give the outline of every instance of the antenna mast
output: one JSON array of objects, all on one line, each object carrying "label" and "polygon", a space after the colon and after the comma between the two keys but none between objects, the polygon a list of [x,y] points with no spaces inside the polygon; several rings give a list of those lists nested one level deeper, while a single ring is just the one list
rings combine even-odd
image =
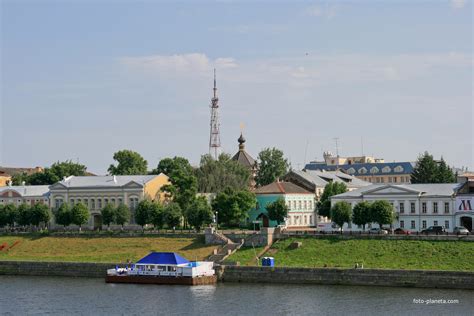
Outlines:
[{"label": "antenna mast", "polygon": [[211,100],[211,104],[210,106],[211,110],[210,131],[209,150],[209,154],[217,160],[221,145],[220,136],[220,132],[219,113],[218,111],[219,107],[217,94],[216,79],[216,70],[214,67],[214,78],[213,97]]}]

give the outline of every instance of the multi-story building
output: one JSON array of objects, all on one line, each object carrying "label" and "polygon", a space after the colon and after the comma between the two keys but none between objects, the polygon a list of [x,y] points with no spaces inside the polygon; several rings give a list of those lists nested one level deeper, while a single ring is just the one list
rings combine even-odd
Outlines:
[{"label": "multi-story building", "polygon": [[21,204],[26,204],[33,205],[37,203],[41,203],[49,205],[49,185],[14,186],[8,185],[9,186],[0,187],[0,205],[15,204],[17,207]]},{"label": "multi-story building", "polygon": [[313,161],[305,165],[305,170],[333,171],[338,170],[342,170],[346,173],[367,182],[376,183],[411,183],[411,174],[413,171],[415,163],[411,162],[385,162],[381,159],[368,156],[352,157],[346,157],[334,156],[328,152],[324,152],[324,161]]},{"label": "multi-story building", "polygon": [[311,192],[314,192],[316,200],[318,200],[322,194],[326,185],[331,182],[344,183],[349,191],[351,191],[363,187],[371,185],[371,183],[364,181],[340,171],[328,171],[306,170],[298,171],[300,170],[292,170],[282,178],[286,181],[291,182]]},{"label": "multi-story building", "polygon": [[257,188],[255,191],[257,199],[257,204],[256,208],[250,211],[249,218],[250,222],[257,223],[262,227],[272,227],[277,226],[277,222],[269,219],[266,207],[269,204],[276,201],[280,198],[284,200],[289,210],[287,218],[284,224],[288,227],[312,227],[316,225],[314,192],[313,193],[290,182],[275,182],[268,185]]},{"label": "multi-story building", "polygon": [[[392,225],[393,228],[403,228],[412,231],[420,231],[430,226],[444,226],[447,231],[452,231],[455,226],[461,226],[463,217],[468,216],[472,219],[473,213],[460,216],[456,208],[456,195],[462,184],[456,183],[448,183],[445,184],[376,184],[334,196],[331,199],[331,204],[341,201],[346,201],[353,207],[358,203],[362,201],[372,202],[378,200],[384,200],[389,202],[393,207],[396,214],[396,218]],[[352,224],[345,224],[343,228],[351,230],[359,230],[362,228]]]},{"label": "multi-story building", "polygon": [[50,186],[50,205],[53,210],[59,208],[62,203],[68,203],[72,206],[78,203],[82,203],[86,205],[91,212],[91,216],[88,225],[98,229],[102,224],[101,210],[105,205],[110,204],[116,206],[123,203],[129,206],[131,213],[130,224],[134,224],[134,211],[140,201],[144,199],[157,200],[161,201],[165,198],[164,193],[160,191],[163,185],[169,184],[169,178],[163,174],[158,175],[143,175],[121,176],[71,176],[61,181]]},{"label": "multi-story building", "polygon": [[473,231],[474,209],[474,173],[466,173],[458,176],[458,181],[462,183],[459,189],[456,198],[455,213],[456,219],[455,217],[456,222],[461,226],[465,227],[472,232]]}]

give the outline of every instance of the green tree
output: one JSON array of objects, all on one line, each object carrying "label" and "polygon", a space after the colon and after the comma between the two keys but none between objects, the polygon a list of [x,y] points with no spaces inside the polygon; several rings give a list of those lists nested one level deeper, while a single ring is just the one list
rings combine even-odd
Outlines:
[{"label": "green tree", "polygon": [[71,210],[68,204],[69,203],[62,203],[60,207],[54,212],[55,220],[56,224],[61,225],[65,228],[70,225],[72,224],[72,215]]},{"label": "green tree", "polygon": [[216,195],[216,196],[212,203],[212,209],[218,212],[218,217],[219,223],[222,223],[227,226],[237,226],[247,218],[248,218],[248,212],[256,206],[256,198],[255,194],[247,190],[236,191],[229,188],[222,192]]},{"label": "green tree", "polygon": [[18,217],[17,221],[20,226],[27,226],[31,224],[32,222],[32,209],[30,205],[23,203],[18,208]]},{"label": "green tree", "polygon": [[144,226],[150,223],[151,223],[151,211],[153,207],[152,202],[146,199],[141,201],[140,202],[135,210],[135,220],[138,225],[142,226],[142,229],[144,229]]},{"label": "green tree", "polygon": [[131,215],[128,206],[124,204],[121,204],[116,208],[115,213],[115,222],[117,225],[121,225],[121,229],[123,230],[123,226],[129,221]]},{"label": "green tree", "polygon": [[7,211],[5,209],[4,205],[0,204],[0,227],[3,227],[7,225]]},{"label": "green tree", "polygon": [[32,206],[31,214],[31,224],[37,226],[39,226],[40,223],[44,223],[46,226],[49,221],[51,217],[51,214],[49,208],[46,204],[41,203],[37,203]]},{"label": "green tree", "polygon": [[165,222],[164,213],[164,209],[162,205],[160,203],[154,202],[150,210],[150,214],[151,222],[154,226],[154,228],[158,230],[162,228],[164,226]]},{"label": "green tree", "polygon": [[425,151],[425,153],[419,156],[415,166],[411,175],[411,183],[452,183],[456,181],[456,177],[452,169],[450,168],[442,157],[439,163],[435,161],[432,155]]},{"label": "green tree", "polygon": [[10,226],[11,227],[13,227],[18,218],[18,208],[13,204],[10,203],[4,206],[5,218],[6,224]]},{"label": "green tree", "polygon": [[118,162],[117,166],[111,164],[107,171],[112,175],[143,175],[147,174],[147,167],[148,163],[139,153],[129,150],[122,150],[114,153],[113,159]]},{"label": "green tree", "polygon": [[352,212],[351,205],[348,203],[344,201],[340,201],[340,202],[335,203],[331,209],[331,218],[333,222],[337,224],[340,228],[341,234],[343,227],[344,223],[349,223],[351,220],[352,216]]},{"label": "green tree", "polygon": [[188,216],[189,224],[191,225],[198,231],[205,225],[211,223],[213,219],[213,215],[212,210],[207,201],[205,197],[197,197],[192,204],[190,208]]},{"label": "green tree", "polygon": [[87,206],[82,203],[78,203],[73,206],[71,210],[71,223],[79,226],[79,231],[83,230],[82,229],[82,225],[86,224],[88,221],[90,215]]},{"label": "green tree", "polygon": [[392,224],[392,223],[394,219],[394,214],[392,205],[387,201],[381,200],[377,200],[379,201],[372,202],[370,207],[371,221],[372,222],[378,223],[380,228],[385,224]]},{"label": "green tree", "polygon": [[178,203],[171,202],[164,209],[164,220],[168,227],[173,229],[181,223],[182,213],[181,209]]},{"label": "green tree", "polygon": [[269,219],[274,220],[272,221],[277,221],[278,226],[282,222],[284,222],[288,214],[288,208],[286,204],[284,199],[280,197],[275,201],[267,205],[266,208],[268,215]]},{"label": "green tree", "polygon": [[339,182],[330,182],[326,184],[323,192],[320,199],[316,205],[317,209],[318,215],[326,217],[331,218],[331,202],[330,198],[335,195],[341,194],[347,192],[347,187],[345,183]]},{"label": "green tree", "polygon": [[282,151],[276,148],[266,148],[260,152],[258,156],[259,166],[255,180],[258,186],[263,186],[271,183],[275,181],[279,178],[284,176],[288,172],[289,164]]},{"label": "green tree", "polygon": [[[188,160],[182,157],[176,157],[172,158],[166,158],[161,160],[158,165],[157,168],[152,171],[152,174],[157,174],[164,173],[169,177],[171,184],[163,186],[161,190],[167,193],[174,202],[178,203],[185,216],[188,213],[187,211],[194,200],[197,193],[197,179],[194,173],[194,171]],[[185,226],[188,219],[185,217]]]},{"label": "green tree", "polygon": [[30,175],[23,173],[12,178],[12,180],[14,185],[20,185],[24,182],[29,185],[50,185],[62,180],[64,177],[75,176],[82,176],[86,175],[86,170],[88,169],[84,165],[67,160],[68,161],[53,163],[49,168],[45,168],[43,171],[34,173]]},{"label": "green tree", "polygon": [[243,190],[249,188],[251,174],[249,170],[236,161],[232,160],[230,155],[223,153],[216,160],[210,155],[203,155],[201,158],[200,165],[195,172],[197,179],[199,192],[210,193],[218,193],[229,187],[235,190]]},{"label": "green tree", "polygon": [[371,222],[371,207],[370,203],[366,201],[364,201],[357,203],[354,207],[352,217],[352,222],[357,225],[362,226],[363,226],[363,230],[365,231],[365,225]]},{"label": "green tree", "polygon": [[456,176],[452,169],[447,164],[445,160],[444,160],[442,156],[441,159],[438,165],[437,176],[437,180],[441,183],[452,183],[456,182]]},{"label": "green tree", "polygon": [[110,224],[114,223],[115,221],[116,211],[113,205],[109,203],[108,203],[101,209],[102,223],[106,225],[107,225],[108,229],[110,229]]}]

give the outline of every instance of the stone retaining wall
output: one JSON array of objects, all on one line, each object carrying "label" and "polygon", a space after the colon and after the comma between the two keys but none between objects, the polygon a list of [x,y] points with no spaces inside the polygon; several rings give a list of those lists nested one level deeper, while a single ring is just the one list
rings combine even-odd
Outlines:
[{"label": "stone retaining wall", "polygon": [[[323,268],[248,267],[230,266],[218,266],[216,270],[219,281],[226,282],[261,283],[304,284],[356,285],[366,285],[400,287],[437,288],[474,289],[474,272],[437,271],[419,270],[393,270],[371,269],[345,269]],[[56,276],[77,277],[105,278],[107,269],[114,268],[116,264],[98,263],[48,262],[0,261],[0,275]]]},{"label": "stone retaining wall", "polygon": [[18,275],[41,276],[57,276],[105,278],[107,269],[115,268],[115,264],[99,263],[85,263],[63,262],[38,262],[16,261],[0,261],[0,275]]},{"label": "stone retaining wall", "polygon": [[252,267],[226,266],[221,266],[216,270],[219,280],[225,282],[266,283],[322,284],[333,285],[366,285],[400,287],[439,288],[474,289],[474,272],[468,272],[435,271],[421,270],[393,270],[371,269],[346,269],[318,268]]}]

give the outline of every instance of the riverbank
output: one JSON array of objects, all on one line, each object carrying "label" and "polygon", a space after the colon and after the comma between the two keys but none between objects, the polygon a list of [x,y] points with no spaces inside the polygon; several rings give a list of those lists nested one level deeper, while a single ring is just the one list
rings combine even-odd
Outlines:
[{"label": "riverbank", "polygon": [[6,245],[0,252],[0,260],[67,262],[113,263],[118,262],[123,262],[128,259],[136,261],[153,251],[163,251],[176,252],[185,257],[194,260],[202,260],[208,257],[218,245],[205,245],[203,236],[176,236],[118,237],[94,237],[84,236],[78,237],[29,235],[31,236],[0,236],[0,245]]},{"label": "riverbank", "polygon": [[[417,270],[393,270],[371,269],[297,268],[277,267],[278,268],[260,267],[220,266],[215,269],[220,282],[239,283],[268,283],[291,284],[353,285],[403,287],[462,289],[469,289],[474,290],[474,272],[439,271]],[[47,262],[0,261],[0,275],[47,276],[80,277],[105,278],[106,270],[115,267],[115,264],[97,263]]]},{"label": "riverbank", "polygon": [[[324,238],[304,237],[282,239],[275,242],[272,246],[263,256],[270,256],[275,258],[276,267],[337,268],[353,268],[356,263],[361,264],[367,269],[437,270],[450,271],[467,271],[474,272],[474,243],[469,241],[417,240],[349,239],[342,239],[336,236],[329,236]],[[260,255],[261,248],[250,248],[242,248],[228,258],[226,262],[239,262],[241,266],[257,266],[256,255]],[[298,243],[298,248],[290,245]]]}]

